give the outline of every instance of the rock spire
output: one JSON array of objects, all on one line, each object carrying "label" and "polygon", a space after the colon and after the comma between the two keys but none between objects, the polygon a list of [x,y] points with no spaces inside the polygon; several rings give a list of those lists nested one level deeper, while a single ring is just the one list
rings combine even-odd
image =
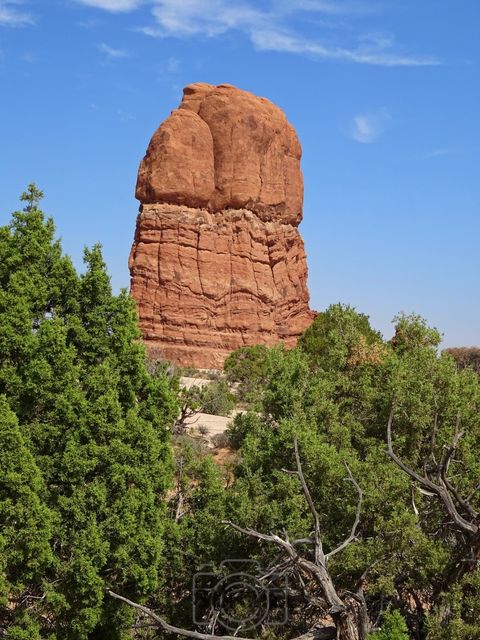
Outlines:
[{"label": "rock spire", "polygon": [[134,242],[130,255],[131,291],[137,303],[143,337],[152,355],[199,368],[219,368],[230,352],[238,347],[260,343],[270,345],[282,342],[291,347],[314,317],[309,308],[306,257],[298,226],[302,218],[303,182],[300,166],[301,149],[296,133],[281,110],[269,101],[226,84],[216,86],[198,83],[186,86],[180,106],[164,121],[153,135],[138,173],[136,196],[141,202]]}]

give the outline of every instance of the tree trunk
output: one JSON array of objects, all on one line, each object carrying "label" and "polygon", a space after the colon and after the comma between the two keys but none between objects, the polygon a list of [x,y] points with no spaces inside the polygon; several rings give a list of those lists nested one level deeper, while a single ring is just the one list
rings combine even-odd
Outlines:
[{"label": "tree trunk", "polygon": [[365,603],[360,602],[356,599],[349,597],[345,599],[345,609],[334,616],[334,620],[337,628],[337,640],[365,640],[369,629],[369,624],[367,611]]},{"label": "tree trunk", "polygon": [[463,578],[466,574],[476,570],[480,565],[480,535],[475,535],[466,542],[456,555],[455,561],[447,570],[441,584],[437,590],[435,595],[449,590],[451,586]]}]

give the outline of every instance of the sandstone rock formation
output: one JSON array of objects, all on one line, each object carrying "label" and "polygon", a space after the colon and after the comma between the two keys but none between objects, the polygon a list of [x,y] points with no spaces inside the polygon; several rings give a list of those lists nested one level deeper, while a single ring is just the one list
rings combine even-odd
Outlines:
[{"label": "sandstone rock formation", "polygon": [[218,368],[231,351],[241,346],[260,343],[272,345],[282,341],[291,347],[314,317],[309,308],[306,258],[298,227],[302,217],[303,184],[300,166],[301,148],[295,132],[282,111],[270,102],[227,84],[216,86],[200,83],[186,86],[181,104],[155,132],[139,169],[136,194],[141,203],[134,242],[130,257],[131,291],[137,303],[143,337],[151,353],[178,363],[203,368]]}]

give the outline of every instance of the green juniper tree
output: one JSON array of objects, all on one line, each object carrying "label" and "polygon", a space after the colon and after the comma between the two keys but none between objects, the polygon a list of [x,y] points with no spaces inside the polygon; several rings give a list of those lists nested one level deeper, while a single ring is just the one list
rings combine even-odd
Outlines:
[{"label": "green juniper tree", "polygon": [[[480,387],[478,375],[470,368],[459,369],[449,353],[438,354],[440,335],[417,316],[398,316],[394,338],[387,342],[371,328],[367,317],[346,306],[334,305],[318,316],[294,349],[251,347],[231,355],[226,364],[227,378],[240,383],[240,393],[251,410],[236,417],[229,433],[231,449],[228,466],[178,439],[173,457],[168,436],[178,413],[176,381],[168,378],[161,367],[147,369],[133,302],[125,291],[114,296],[99,245],[85,252],[85,273],[79,276],[54,237],[54,226],[37,207],[41,193],[32,184],[22,198],[27,204],[0,232],[0,443],[2,447],[0,498],[0,630],[16,640],[87,640],[155,637],[153,630],[130,630],[134,612],[104,595],[107,588],[133,600],[146,601],[173,621],[192,627],[191,584],[196,569],[206,562],[220,563],[225,558],[255,559],[268,569],[281,567],[290,580],[290,617],[282,629],[257,628],[252,634],[263,638],[308,636],[347,639],[368,637],[369,623],[378,620],[380,628],[371,638],[430,640],[478,640],[480,534]],[[275,534],[297,550],[287,562]],[[307,561],[318,561],[323,583],[313,578]],[[312,539],[312,530],[321,536],[322,548]],[[212,617],[210,631],[221,631]],[[226,521],[241,526],[234,533]]]},{"label": "green juniper tree", "polygon": [[[263,385],[252,412],[237,416],[230,431],[230,441],[237,450],[238,461],[226,501],[226,517],[245,528],[265,533],[287,531],[290,539],[306,539],[312,530],[311,515],[295,476],[285,472],[294,466],[293,437],[297,438],[301,450],[304,475],[319,513],[324,548],[327,553],[346,536],[355,518],[356,496],[345,469],[345,461],[361,486],[364,496],[356,541],[334,556],[328,567],[340,593],[347,594],[361,581],[371,622],[378,618],[385,605],[392,604],[382,633],[406,638],[404,615],[411,637],[444,640],[463,630],[468,638],[476,638],[480,628],[473,623],[478,596],[474,535],[470,540],[451,520],[440,501],[387,456],[387,423],[393,406],[393,447],[404,463],[435,480],[439,462],[448,455],[448,475],[458,492],[456,507],[464,519],[479,508],[478,496],[480,448],[480,387],[477,376],[469,369],[459,372],[451,356],[438,353],[439,334],[417,316],[398,316],[394,340],[387,342],[369,327],[367,318],[347,307],[335,305],[318,317],[296,350],[267,349],[262,367]],[[230,553],[260,558],[267,566],[272,557],[268,545],[259,546],[255,539],[233,538]],[[297,601],[285,635],[306,632],[316,610],[307,597],[303,608]],[[230,376],[239,365],[242,377],[248,377],[244,370],[250,363],[243,350],[229,359]],[[454,455],[448,454],[456,433]],[[251,364],[258,371],[256,357]],[[460,501],[468,496],[468,506]]]},{"label": "green juniper tree", "polygon": [[0,634],[4,633],[11,638],[30,640],[39,639],[40,626],[36,614],[42,610],[43,582],[54,561],[51,545],[54,521],[53,514],[45,503],[46,489],[39,469],[26,443],[15,414],[11,410],[4,395],[0,399],[0,538],[0,606],[4,613],[0,615]]},{"label": "green juniper tree", "polygon": [[22,202],[26,202],[25,210],[30,211],[37,208],[40,202],[44,196],[44,192],[37,187],[34,183],[30,183],[28,186],[26,191],[21,194],[20,199]]},{"label": "green juniper tree", "polygon": [[[0,393],[4,395],[1,418],[3,430],[20,431],[25,465],[32,467],[31,478],[23,481],[47,515],[42,530],[7,482],[4,499],[16,502],[19,531],[33,526],[42,550],[42,570],[35,572],[11,553],[2,557],[2,599],[9,605],[1,623],[13,638],[9,611],[21,586],[9,576],[23,573],[32,582],[27,586],[37,599],[34,609],[25,597],[18,606],[18,617],[23,609],[42,638],[77,640],[125,637],[132,614],[105,598],[105,588],[114,586],[140,598],[157,589],[162,579],[162,542],[166,516],[164,496],[173,475],[168,433],[177,413],[176,391],[162,370],[149,374],[138,328],[134,303],[126,291],[114,296],[99,245],[85,252],[86,273],[79,276],[55,239],[53,221],[46,220],[37,205],[42,193],[32,184],[21,198],[28,203],[23,211],[14,213],[10,224],[0,229]],[[7,446],[4,464],[12,468],[17,451]],[[8,525],[8,509],[1,512],[2,528]]]}]

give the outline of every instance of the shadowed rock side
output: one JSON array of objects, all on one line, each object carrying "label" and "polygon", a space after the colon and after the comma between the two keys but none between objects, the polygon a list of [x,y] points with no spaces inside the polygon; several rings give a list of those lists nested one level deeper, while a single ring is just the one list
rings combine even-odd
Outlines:
[{"label": "shadowed rock side", "polygon": [[227,85],[192,84],[185,88],[182,103],[159,128],[153,136],[139,170],[136,194],[141,203],[134,242],[130,256],[131,290],[137,303],[143,337],[152,355],[201,368],[218,368],[231,351],[241,346],[260,343],[272,345],[282,341],[291,347],[313,318],[309,305],[306,258],[303,243],[297,228],[302,218],[303,184],[300,166],[301,149],[295,132],[280,109],[267,100]]}]

